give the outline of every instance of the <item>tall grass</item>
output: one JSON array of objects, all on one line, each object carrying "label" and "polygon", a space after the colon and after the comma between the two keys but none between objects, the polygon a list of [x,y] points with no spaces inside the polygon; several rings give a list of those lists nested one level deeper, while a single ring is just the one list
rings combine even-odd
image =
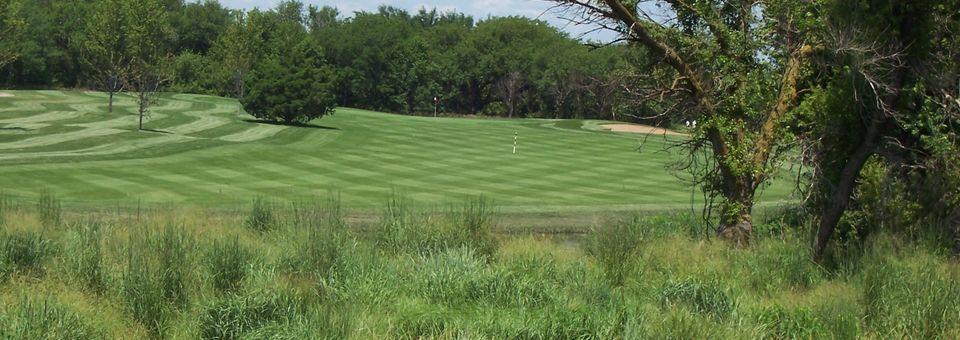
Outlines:
[{"label": "tall grass", "polygon": [[256,197],[253,201],[249,212],[245,222],[246,227],[254,231],[262,233],[272,230],[276,225],[276,221],[273,204],[262,197]]},{"label": "tall grass", "polygon": [[215,240],[206,252],[205,257],[213,288],[218,292],[230,293],[239,289],[247,275],[252,260],[253,254],[240,242],[238,237],[234,237],[227,240]]},{"label": "tall grass", "polygon": [[424,254],[437,253],[449,248],[470,247],[480,255],[488,259],[492,257],[497,247],[493,231],[494,222],[488,201],[484,196],[469,197],[457,208],[449,208],[446,212],[430,211],[418,211],[411,207],[409,200],[401,194],[395,192],[390,197],[384,207],[374,232],[374,237],[381,248],[396,253],[411,253]]},{"label": "tall grass", "polygon": [[172,313],[177,310],[186,308],[190,302],[190,289],[194,272],[191,255],[194,245],[192,237],[181,227],[168,223],[157,235],[148,229],[141,232],[133,231],[127,250],[127,262],[123,274],[121,291],[123,300],[135,320],[145,327],[150,334],[156,337],[163,336]]},{"label": "tall grass", "polygon": [[865,309],[865,319],[868,326],[879,331],[883,337],[900,338],[950,338],[958,335],[960,322],[960,269],[954,264],[947,264],[933,257],[921,253],[908,258],[891,257],[885,250],[868,259],[860,276],[863,286],[863,302]]},{"label": "tall grass", "polygon": [[295,321],[303,312],[301,302],[293,297],[281,294],[268,292],[248,295],[229,296],[206,307],[200,319],[200,336],[204,339],[238,339],[258,329],[273,324],[289,324]]},{"label": "tall grass", "polygon": [[104,334],[75,312],[68,306],[62,303],[52,296],[21,296],[18,303],[14,308],[13,313],[14,317],[0,324],[0,337],[12,339],[91,339],[102,338]]},{"label": "tall grass", "polygon": [[311,275],[324,280],[329,280],[337,267],[341,262],[347,247],[351,241],[348,235],[347,225],[341,209],[341,203],[338,195],[331,195],[323,202],[308,204],[302,204],[295,210],[295,215],[300,217],[299,227],[292,233],[298,238],[293,244],[294,250],[285,260],[288,267],[294,273],[305,275]]},{"label": "tall grass", "polygon": [[614,286],[622,286],[627,278],[637,270],[640,259],[640,246],[649,230],[644,228],[645,226],[638,215],[626,222],[615,222],[603,227],[596,227],[584,242],[586,253],[592,256],[599,264],[608,283]]},{"label": "tall grass", "polygon": [[12,207],[10,200],[6,193],[7,192],[0,191],[0,227],[6,226],[6,215],[8,214]]},{"label": "tall grass", "polygon": [[83,288],[96,294],[104,293],[107,288],[107,275],[104,266],[104,259],[102,222],[95,220],[88,220],[75,226],[70,230],[68,251],[70,255],[65,259],[71,275]]},{"label": "tall grass", "polygon": [[272,225],[268,229],[237,228],[236,222],[251,216],[245,211],[210,217],[207,210],[142,215],[140,225],[118,212],[92,213],[66,228],[44,228],[33,210],[15,214],[0,234],[0,264],[9,279],[0,283],[0,338],[98,338],[127,337],[232,339],[237,338],[508,338],[540,339],[731,338],[958,338],[960,333],[960,269],[945,256],[923,244],[881,233],[873,234],[849,269],[831,274],[809,261],[804,239],[785,230],[759,238],[747,249],[734,249],[678,227],[689,220],[679,215],[644,216],[599,226],[583,238],[542,235],[494,236],[497,216],[482,196],[436,210],[419,210],[399,195],[391,198],[374,225],[349,225],[336,195],[327,200],[298,203],[293,209],[271,210]]},{"label": "tall grass", "polygon": [[45,190],[41,192],[37,205],[38,215],[42,224],[47,227],[55,227],[60,225],[62,218],[62,209],[60,201],[52,191]]},{"label": "tall grass", "polygon": [[41,233],[36,231],[29,231],[14,230],[6,232],[0,232],[0,268],[0,281],[4,281],[14,274],[38,277],[44,275],[45,264],[46,260],[52,255],[55,250],[54,244]]},{"label": "tall grass", "polygon": [[695,312],[711,316],[718,319],[723,319],[728,317],[734,310],[735,306],[735,302],[719,284],[714,282],[704,282],[693,279],[680,280],[682,281],[668,282],[661,291],[658,297],[663,309],[675,306],[680,306],[688,308]]}]

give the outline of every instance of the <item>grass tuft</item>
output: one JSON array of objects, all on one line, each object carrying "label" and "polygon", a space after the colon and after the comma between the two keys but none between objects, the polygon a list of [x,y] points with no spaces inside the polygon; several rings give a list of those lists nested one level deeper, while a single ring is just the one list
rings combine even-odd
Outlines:
[{"label": "grass tuft", "polygon": [[597,261],[603,271],[604,277],[611,286],[623,286],[626,280],[638,267],[640,252],[640,246],[644,238],[645,226],[637,216],[628,221],[612,223],[609,227],[594,229],[585,241],[585,251]]},{"label": "grass tuft", "polygon": [[274,208],[272,204],[262,197],[257,197],[253,200],[252,205],[245,223],[246,227],[253,231],[261,233],[267,232],[275,228],[276,220],[274,214]]},{"label": "grass tuft", "polygon": [[22,296],[14,309],[15,317],[0,328],[0,336],[12,339],[94,339],[103,337],[102,332],[94,327],[81,317],[68,306],[59,302],[53,296],[39,297]]},{"label": "grass tuft", "polygon": [[40,232],[32,231],[11,231],[0,234],[0,261],[0,281],[4,281],[14,274],[40,277],[44,274],[44,264],[47,258],[54,252],[55,248],[52,242],[43,236]]},{"label": "grass tuft", "polygon": [[659,295],[659,300],[662,308],[668,308],[672,306],[684,306],[690,308],[695,312],[713,317],[721,320],[727,318],[733,311],[735,307],[735,301],[716,283],[707,283],[692,279],[682,281],[670,282],[663,289]]},{"label": "grass tuft", "polygon": [[102,222],[94,220],[89,220],[73,227],[70,233],[70,243],[67,253],[71,255],[65,258],[69,271],[74,279],[78,283],[85,289],[96,294],[103,294],[107,288],[107,279],[104,266]]},{"label": "grass tuft", "polygon": [[247,275],[249,267],[253,257],[253,253],[241,244],[237,236],[228,240],[217,240],[213,242],[206,254],[208,272],[211,278],[213,288],[218,292],[233,292],[239,289]]},{"label": "grass tuft", "polygon": [[37,206],[38,215],[42,224],[46,227],[55,227],[60,225],[62,218],[62,209],[60,201],[52,191],[45,190],[41,192]]}]

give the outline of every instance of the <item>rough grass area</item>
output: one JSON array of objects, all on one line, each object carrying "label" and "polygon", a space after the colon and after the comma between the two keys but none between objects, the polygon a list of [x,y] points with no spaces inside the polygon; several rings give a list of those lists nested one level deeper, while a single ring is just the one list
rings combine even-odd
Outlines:
[{"label": "rough grass area", "polygon": [[[352,225],[343,219],[339,198],[300,201],[293,205],[252,203],[234,213],[176,206],[133,213],[67,213],[55,226],[44,222],[41,205],[8,205],[0,242],[0,338],[357,338],[624,339],[863,338],[960,338],[960,266],[945,256],[925,247],[884,235],[873,236],[857,257],[833,269],[810,263],[805,239],[788,230],[762,234],[748,249],[735,249],[686,228],[687,216],[649,215],[596,224],[590,234],[576,240],[529,235],[509,237],[492,233],[499,223],[481,196],[434,210],[411,208],[403,195],[394,195],[373,224]],[[252,216],[271,216],[267,228],[249,228]]]},{"label": "rough grass area", "polygon": [[[332,190],[341,191],[345,207],[376,209],[388,194],[397,190],[426,205],[438,205],[470,195],[485,194],[507,210],[545,210],[592,209],[616,206],[631,209],[644,208],[685,207],[691,202],[691,188],[668,170],[677,152],[665,147],[683,138],[617,133],[588,128],[602,122],[576,120],[431,118],[396,115],[339,107],[335,114],[302,127],[252,122],[233,99],[187,94],[164,94],[146,121],[146,131],[136,132],[137,118],[133,97],[117,95],[113,113],[107,113],[107,94],[95,92],[45,91],[8,91],[15,96],[0,99],[0,185],[9,195],[34,199],[36,194],[48,188],[68,205],[87,203],[92,206],[129,202],[158,203],[181,202],[210,205],[243,205],[260,196],[267,200],[312,196]],[[773,184],[763,197],[768,201],[785,199],[791,187],[784,184]],[[518,154],[511,154],[515,134],[519,137]]]}]

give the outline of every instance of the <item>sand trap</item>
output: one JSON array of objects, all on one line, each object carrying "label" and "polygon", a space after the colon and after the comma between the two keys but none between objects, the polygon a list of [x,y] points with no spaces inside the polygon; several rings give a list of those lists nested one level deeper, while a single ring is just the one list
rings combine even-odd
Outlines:
[{"label": "sand trap", "polygon": [[600,126],[614,132],[622,132],[646,134],[665,135],[672,135],[681,136],[686,134],[673,131],[661,128],[646,125],[634,124],[605,124]]},{"label": "sand trap", "polygon": [[5,98],[14,97],[14,95],[9,93],[1,92],[0,93],[0,98]]}]

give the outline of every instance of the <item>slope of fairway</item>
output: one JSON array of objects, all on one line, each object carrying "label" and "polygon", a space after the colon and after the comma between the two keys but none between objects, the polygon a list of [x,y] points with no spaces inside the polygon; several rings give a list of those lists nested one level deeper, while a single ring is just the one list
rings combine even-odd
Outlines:
[{"label": "slope of fairway", "polygon": [[[32,197],[47,188],[68,202],[185,202],[211,204],[246,202],[254,196],[301,198],[338,190],[349,207],[379,206],[391,192],[400,192],[423,204],[440,204],[455,201],[466,195],[486,194],[498,204],[519,209],[617,207],[664,207],[690,204],[691,189],[667,170],[673,158],[665,149],[667,137],[598,131],[576,121],[468,119],[412,117],[341,108],[335,114],[302,127],[256,123],[240,112],[236,100],[199,95],[165,94],[145,124],[148,131],[136,132],[137,117],[131,96],[117,96],[113,113],[106,113],[106,94],[89,92],[29,91],[5,91],[13,96],[0,98],[0,189],[14,196]],[[786,196],[786,185],[770,187],[764,197],[780,199]],[[515,132],[519,137],[518,154],[511,154]]]}]

